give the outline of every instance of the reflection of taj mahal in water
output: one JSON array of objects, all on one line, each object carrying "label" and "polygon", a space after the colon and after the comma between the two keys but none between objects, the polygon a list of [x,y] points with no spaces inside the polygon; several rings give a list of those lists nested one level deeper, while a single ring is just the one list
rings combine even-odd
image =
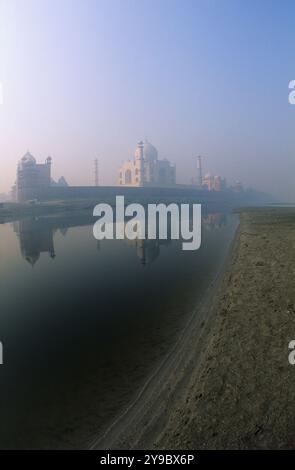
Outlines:
[{"label": "reflection of taj mahal in water", "polygon": [[136,253],[141,262],[142,266],[149,264],[155,260],[159,257],[160,253],[161,246],[166,246],[170,245],[171,241],[170,239],[164,240],[147,240],[141,239],[131,240],[125,239],[126,243],[136,249]]},{"label": "reflection of taj mahal in water", "polygon": [[[65,236],[69,227],[88,226],[92,223],[94,217],[88,216],[83,219],[70,218],[43,218],[25,219],[13,223],[13,228],[18,238],[22,256],[32,267],[36,264],[42,253],[46,253],[53,259],[55,258],[54,235],[57,230]],[[149,264],[158,258],[160,254],[161,247],[170,245],[171,241],[168,236],[167,240],[158,239],[152,240],[144,239],[146,240],[137,239],[133,240],[125,239],[124,242],[135,249],[138,257],[143,265]],[[220,228],[226,224],[226,214],[215,213],[213,214],[206,214],[202,219],[202,225],[207,229],[216,229]],[[101,244],[96,244],[96,249],[101,250]]]},{"label": "reflection of taj mahal in water", "polygon": [[[36,264],[42,253],[46,253],[53,259],[55,258],[54,239],[54,234],[57,229],[56,227],[50,227],[47,223],[49,219],[40,219],[27,219],[15,222],[13,225],[14,231],[18,238],[22,257],[32,266]],[[160,254],[160,247],[171,243],[171,240],[135,240],[131,241],[126,238],[124,241],[134,248],[138,257],[141,261],[142,266],[148,264],[154,261]],[[58,228],[58,229],[63,235],[67,234],[67,228]],[[97,250],[101,250],[101,243],[96,243]],[[76,224],[80,226],[85,224]]]}]

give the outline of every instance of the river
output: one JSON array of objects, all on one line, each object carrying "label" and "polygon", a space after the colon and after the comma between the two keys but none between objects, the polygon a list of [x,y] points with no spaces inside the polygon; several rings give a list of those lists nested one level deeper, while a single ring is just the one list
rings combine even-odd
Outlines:
[{"label": "river", "polygon": [[234,214],[206,213],[202,221],[202,245],[198,251],[182,251],[181,241],[161,240],[140,241],[114,240],[97,241],[93,235],[93,222],[87,217],[66,216],[30,218],[0,225],[0,339],[3,349],[3,363],[0,367],[0,448],[85,448],[92,439],[105,429],[128,404],[141,386],[171,348],[193,310],[197,310],[197,306],[223,264],[237,225],[237,218]]}]

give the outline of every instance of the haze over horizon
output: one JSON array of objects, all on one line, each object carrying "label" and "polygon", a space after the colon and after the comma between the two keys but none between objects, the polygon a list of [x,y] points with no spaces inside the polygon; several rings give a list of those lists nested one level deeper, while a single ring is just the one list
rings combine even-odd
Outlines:
[{"label": "haze over horizon", "polygon": [[53,178],[63,176],[73,185],[93,185],[93,159],[99,159],[100,184],[116,184],[118,167],[122,161],[132,157],[138,141],[146,137],[158,149],[160,158],[168,158],[177,166],[177,183],[188,183],[196,173],[196,155],[202,155],[204,169],[226,177],[229,183],[240,179],[244,185],[268,192],[286,201],[295,201],[294,177],[295,173],[295,107],[288,103],[288,83],[295,78],[295,32],[294,27],[295,3],[289,0],[282,3],[274,1],[209,1],[144,0],[140,1],[98,0],[74,1],[66,0],[0,0],[0,79],[4,101],[0,105],[0,193],[9,191],[15,179],[17,162],[28,149],[38,161],[44,161],[49,154],[53,159]]}]

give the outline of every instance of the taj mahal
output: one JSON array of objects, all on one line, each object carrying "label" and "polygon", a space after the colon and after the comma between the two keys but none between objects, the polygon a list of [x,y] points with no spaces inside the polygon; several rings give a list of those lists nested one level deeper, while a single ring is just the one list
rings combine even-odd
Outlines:
[{"label": "taj mahal", "polygon": [[175,165],[173,165],[166,159],[162,160],[158,159],[158,151],[151,143],[146,140],[139,142],[135,151],[134,158],[123,163],[119,170],[119,176],[118,181],[119,185],[132,186],[138,187],[145,186],[174,186],[176,183],[176,170]]},{"label": "taj mahal", "polygon": [[167,158],[159,159],[157,150],[148,140],[138,142],[133,157],[123,163],[119,169],[117,185],[99,186],[98,181],[98,172],[97,159],[93,160],[95,164],[94,186],[70,186],[63,176],[54,181],[51,175],[52,159],[48,156],[44,163],[38,163],[29,151],[20,160],[17,167],[16,181],[11,190],[11,199],[21,203],[26,202],[35,203],[41,201],[75,199],[95,199],[103,197],[115,197],[118,193],[118,184],[120,188],[120,194],[125,196],[134,198],[136,194],[146,197],[153,197],[174,194],[178,191],[184,198],[184,192],[201,191],[200,196],[208,198],[208,192],[219,192],[226,196],[228,192],[243,193],[243,186],[238,182],[232,188],[227,188],[225,178],[207,173],[203,178],[202,169],[202,156],[197,157],[196,175],[191,180],[191,184],[176,184],[176,167]]}]

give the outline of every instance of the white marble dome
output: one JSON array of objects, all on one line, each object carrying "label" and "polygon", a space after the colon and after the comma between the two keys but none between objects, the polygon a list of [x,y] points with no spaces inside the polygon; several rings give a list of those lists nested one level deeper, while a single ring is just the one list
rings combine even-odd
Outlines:
[{"label": "white marble dome", "polygon": [[149,142],[146,139],[144,142],[143,154],[144,152],[144,159],[148,161],[154,161],[158,159],[158,152],[156,148]]},{"label": "white marble dome", "polygon": [[[146,140],[143,142],[139,142],[139,145],[142,144],[143,144],[143,156],[144,160],[149,161],[156,161],[158,158],[158,152],[156,148],[149,142]],[[140,147],[138,146],[135,152],[135,159],[138,159],[140,156]]]}]

